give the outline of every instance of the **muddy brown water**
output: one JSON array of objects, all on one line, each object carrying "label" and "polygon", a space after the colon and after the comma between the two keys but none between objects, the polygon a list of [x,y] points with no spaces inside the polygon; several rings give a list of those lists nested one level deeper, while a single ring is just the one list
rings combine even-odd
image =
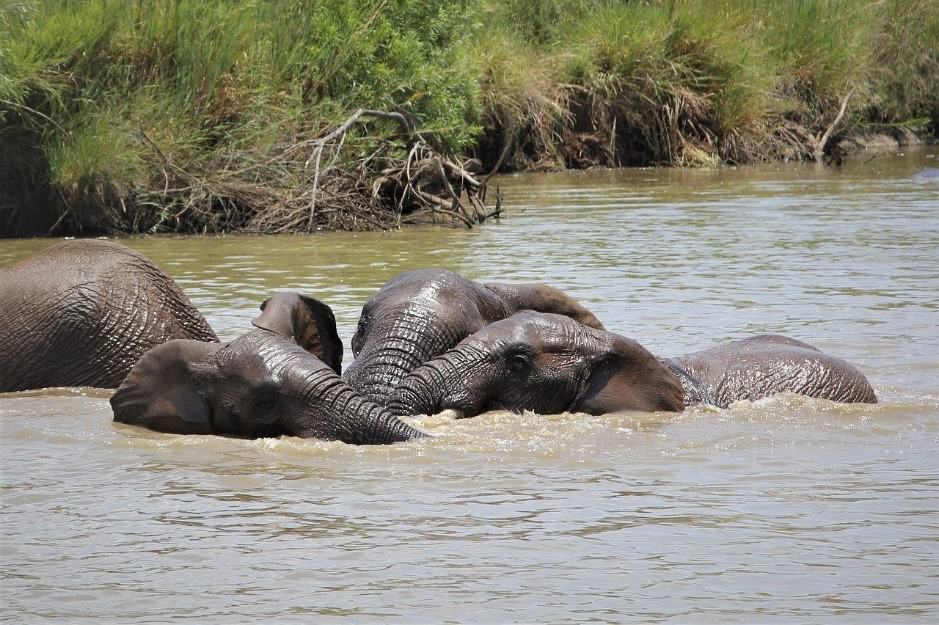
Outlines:
[{"label": "muddy brown water", "polygon": [[[263,297],[279,288],[311,293],[334,306],[347,352],[360,307],[379,286],[403,269],[444,266],[484,280],[549,282],[580,298],[611,328],[637,339],[658,354],[673,355],[760,331],[790,334],[854,362],[869,376],[883,402],[878,405],[839,405],[787,395],[720,410],[698,407],[679,414],[559,415],[491,413],[459,422],[440,415],[416,420],[434,439],[372,448],[289,438],[252,441],[166,435],[112,424],[107,391],[58,389],[0,396],[2,554],[0,620],[13,623],[188,622],[211,623],[515,622],[925,623],[939,620],[939,185],[916,171],[939,165],[939,152],[926,150],[901,157],[858,158],[839,170],[799,165],[713,171],[630,170],[505,177],[499,182],[509,203],[506,220],[470,231],[425,228],[386,233],[284,237],[158,238],[125,240],[170,271],[224,339],[242,333]],[[0,265],[12,263],[52,243],[47,240],[0,241]]]}]

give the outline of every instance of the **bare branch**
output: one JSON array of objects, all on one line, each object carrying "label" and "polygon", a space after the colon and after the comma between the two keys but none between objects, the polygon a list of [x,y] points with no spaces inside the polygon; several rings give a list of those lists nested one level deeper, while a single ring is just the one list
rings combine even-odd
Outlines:
[{"label": "bare branch", "polygon": [[817,163],[823,161],[824,151],[832,133],[843,117],[847,107],[848,103],[854,92],[852,87],[842,100],[840,108],[834,120],[821,137],[816,139],[814,149],[814,158]]}]

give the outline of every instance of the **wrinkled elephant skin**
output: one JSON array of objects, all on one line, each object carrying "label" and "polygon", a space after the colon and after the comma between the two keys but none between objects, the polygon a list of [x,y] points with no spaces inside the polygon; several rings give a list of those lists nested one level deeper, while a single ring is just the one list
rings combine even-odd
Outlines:
[{"label": "wrinkled elephant skin", "polygon": [[0,391],[14,391],[57,386],[117,387],[144,351],[173,339],[191,339],[210,342],[218,340],[213,331],[170,276],[142,255],[119,244],[102,240],[72,240],[53,246],[26,260],[0,270]]},{"label": "wrinkled elephant skin", "polygon": [[724,407],[737,400],[755,400],[785,391],[834,401],[876,403],[876,396],[868,381],[853,365],[793,339],[776,335],[761,335],[673,359],[656,358],[636,342],[613,333],[582,326],[568,317],[526,312],[486,326],[445,353],[419,367],[402,381],[389,407],[395,414],[432,414],[449,408],[471,417],[489,409],[530,410],[543,414],[574,412],[597,414],[629,410],[648,411],[680,411],[687,405],[706,403]]},{"label": "wrinkled elephant skin", "polygon": [[389,407],[397,414],[432,414],[447,409],[457,410],[463,417],[474,416],[489,409],[530,410],[543,414],[574,412],[600,414],[617,410],[680,411],[684,406],[681,380],[669,367],[635,341],[613,333],[585,326],[568,317],[546,313],[523,312],[487,326],[439,357],[429,361],[406,377],[397,390]]},{"label": "wrinkled elephant skin", "polygon": [[387,284],[364,306],[352,344],[355,360],[346,372],[345,379],[368,398],[379,403],[387,402],[396,387],[405,376],[425,362],[444,353],[465,338],[489,324],[503,319],[522,310],[534,310],[565,315],[591,327],[602,329],[602,325],[592,313],[560,290],[541,284],[516,284],[478,283],[453,272],[435,269],[425,269],[402,273]]},{"label": "wrinkled elephant skin", "polygon": [[344,441],[353,444],[394,443],[424,436],[381,407],[362,398],[323,360],[342,356],[331,310],[316,299],[281,292],[263,304],[262,313],[253,323],[258,328],[228,344],[207,344],[189,340],[175,340],[153,348],[143,356],[111,398],[115,421],[176,434],[216,434],[250,438],[286,435]]}]

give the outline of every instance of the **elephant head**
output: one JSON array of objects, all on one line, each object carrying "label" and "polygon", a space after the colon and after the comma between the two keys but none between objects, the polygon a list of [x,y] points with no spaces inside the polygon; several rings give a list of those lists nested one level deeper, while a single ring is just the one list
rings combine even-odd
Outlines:
[{"label": "elephant head", "polygon": [[258,328],[228,344],[209,344],[188,340],[174,340],[147,351],[111,398],[115,421],[171,433],[214,434],[247,437],[288,435],[336,440],[356,444],[399,442],[424,435],[349,388],[337,374],[341,349],[330,308],[314,299],[290,293],[279,293],[262,304],[262,314],[252,322]]},{"label": "elephant head", "polygon": [[683,390],[681,382],[671,369],[635,341],[616,334],[585,326],[566,316],[526,311],[489,325],[465,339],[448,352],[416,369],[401,382],[390,405],[391,411],[397,414],[431,414],[447,409],[455,409],[464,417],[473,416],[490,409],[532,410],[541,414],[553,414],[567,411],[600,414],[624,410],[657,411],[681,411],[683,407]]},{"label": "elephant head", "polygon": [[388,283],[364,306],[352,344],[356,359],[346,371],[345,378],[355,388],[374,401],[386,403],[402,379],[420,365],[452,348],[463,339],[489,324],[526,309],[565,315],[593,328],[602,329],[602,325],[592,313],[560,290],[541,284],[513,284],[477,283],[451,271],[427,269],[403,273]]}]

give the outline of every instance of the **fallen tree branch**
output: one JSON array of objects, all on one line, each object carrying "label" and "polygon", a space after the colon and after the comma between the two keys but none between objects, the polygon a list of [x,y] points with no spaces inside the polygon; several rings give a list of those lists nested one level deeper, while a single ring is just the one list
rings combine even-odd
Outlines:
[{"label": "fallen tree branch", "polygon": [[448,160],[443,163],[446,168],[459,176],[464,180],[474,187],[479,187],[485,184],[491,174],[486,176],[482,181],[478,180],[466,171],[465,167],[456,164]]},{"label": "fallen tree branch", "polygon": [[848,103],[854,92],[852,87],[842,100],[839,110],[834,120],[820,137],[816,137],[814,144],[813,156],[816,162],[822,162],[824,155],[824,150],[830,138],[832,133],[844,116]]},{"label": "fallen tree branch", "polygon": [[[371,117],[395,121],[404,129],[410,139],[414,134],[414,130],[406,117],[402,114],[398,112],[390,112],[361,108],[357,110],[338,127],[326,135],[314,141],[313,144],[321,146],[345,134],[361,117]],[[306,168],[312,159],[313,155],[305,163]]]},{"label": "fallen tree branch", "polygon": [[452,203],[451,210],[456,211],[458,208],[460,213],[465,212],[459,198],[459,194],[455,192],[444,169],[442,158],[438,156],[434,161],[437,172],[444,187],[447,192],[452,199]]}]

